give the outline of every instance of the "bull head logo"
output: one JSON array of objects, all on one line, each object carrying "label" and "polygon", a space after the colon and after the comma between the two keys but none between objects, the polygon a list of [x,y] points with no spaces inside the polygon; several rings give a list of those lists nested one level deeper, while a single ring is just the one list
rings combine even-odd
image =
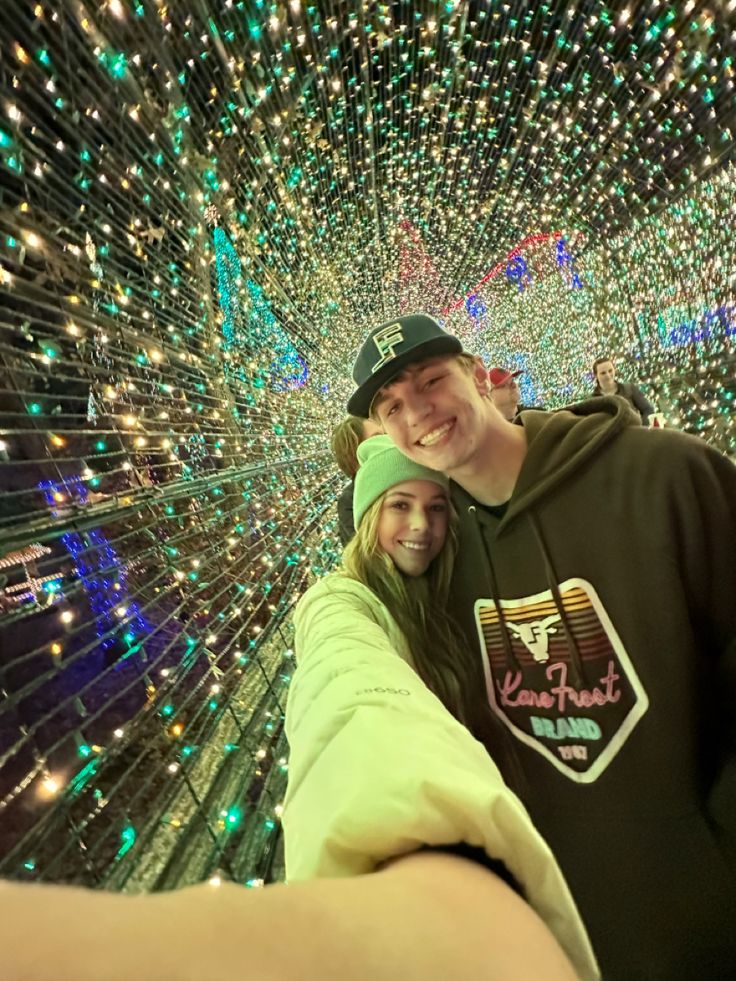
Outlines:
[{"label": "bull head logo", "polygon": [[544,664],[549,660],[548,648],[549,644],[549,637],[557,632],[555,625],[561,620],[560,613],[555,613],[541,620],[529,621],[518,624],[507,621],[507,625],[515,639],[520,639],[527,649],[532,655],[535,662]]}]

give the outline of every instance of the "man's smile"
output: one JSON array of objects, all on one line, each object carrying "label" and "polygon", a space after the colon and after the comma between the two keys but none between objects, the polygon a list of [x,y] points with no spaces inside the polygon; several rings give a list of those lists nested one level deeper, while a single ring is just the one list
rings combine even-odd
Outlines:
[{"label": "man's smile", "polygon": [[416,441],[417,445],[424,447],[428,447],[434,445],[452,429],[455,423],[455,419],[451,419],[440,426],[427,433]]}]

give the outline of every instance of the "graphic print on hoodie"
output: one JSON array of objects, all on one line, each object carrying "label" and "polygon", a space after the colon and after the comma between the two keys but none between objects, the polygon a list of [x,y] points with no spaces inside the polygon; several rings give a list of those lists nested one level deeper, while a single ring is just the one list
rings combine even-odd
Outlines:
[{"label": "graphic print on hoodie", "polygon": [[559,584],[559,598],[556,603],[551,590],[514,600],[479,598],[474,606],[488,695],[493,710],[517,739],[538,752],[568,778],[578,783],[593,783],[615,757],[648,707],[648,700],[627,653],[592,584],[575,577]]}]

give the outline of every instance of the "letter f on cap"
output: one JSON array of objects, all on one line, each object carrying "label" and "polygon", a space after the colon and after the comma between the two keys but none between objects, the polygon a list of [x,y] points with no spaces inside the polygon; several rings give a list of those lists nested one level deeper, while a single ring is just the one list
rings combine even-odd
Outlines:
[{"label": "letter f on cap", "polygon": [[393,348],[404,341],[401,322],[396,322],[385,327],[376,333],[373,338],[375,344],[381,357],[379,361],[373,366],[371,370],[373,374],[389,361],[397,356]]}]

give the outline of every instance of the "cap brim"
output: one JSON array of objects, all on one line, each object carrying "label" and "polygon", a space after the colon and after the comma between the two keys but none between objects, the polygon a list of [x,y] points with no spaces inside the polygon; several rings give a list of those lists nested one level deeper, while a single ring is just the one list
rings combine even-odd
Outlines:
[{"label": "cap brim", "polygon": [[445,354],[460,353],[464,350],[459,339],[451,335],[444,337],[436,337],[419,344],[388,362],[356,390],[347,402],[347,410],[352,415],[364,418],[368,418],[371,405],[378,391],[409,365],[428,358]]}]

